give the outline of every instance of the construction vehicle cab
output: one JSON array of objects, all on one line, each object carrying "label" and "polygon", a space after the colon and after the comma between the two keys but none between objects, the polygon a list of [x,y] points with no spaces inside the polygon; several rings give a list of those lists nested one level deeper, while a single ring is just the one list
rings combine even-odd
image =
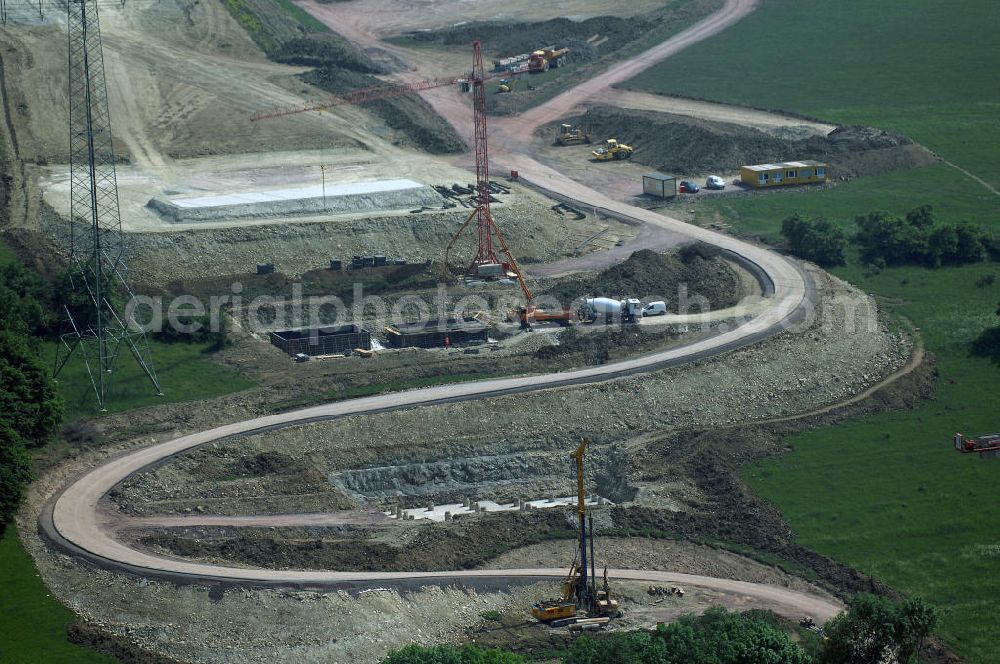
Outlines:
[{"label": "construction vehicle cab", "polygon": [[542,622],[549,622],[573,617],[577,614],[578,604],[574,596],[578,582],[579,570],[575,559],[567,576],[562,583],[560,598],[539,601],[532,606],[532,616]]},{"label": "construction vehicle cab", "polygon": [[557,68],[563,65],[566,56],[569,52],[568,48],[564,47],[562,48],[549,48],[537,50],[531,53],[528,62],[528,69],[529,73],[538,73],[547,71],[551,68]]},{"label": "construction vehicle cab", "polygon": [[503,78],[499,80],[499,84],[497,90],[498,93],[507,93],[512,91],[516,87],[517,79],[515,78]]},{"label": "construction vehicle cab", "polygon": [[590,144],[591,138],[589,134],[577,125],[566,124],[562,124],[560,128],[560,133],[557,139],[557,143],[561,145],[568,145],[584,143]]},{"label": "construction vehicle cab", "polygon": [[593,159],[597,161],[622,160],[631,158],[634,149],[631,146],[619,143],[616,139],[607,139],[604,146],[591,152]]}]

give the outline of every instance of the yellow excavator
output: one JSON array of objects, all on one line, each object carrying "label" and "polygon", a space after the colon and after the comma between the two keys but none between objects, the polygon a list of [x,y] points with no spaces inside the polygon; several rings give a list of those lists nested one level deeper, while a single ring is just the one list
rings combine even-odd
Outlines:
[{"label": "yellow excavator", "polygon": [[[611,595],[605,566],[603,588],[598,592],[596,584],[593,527],[592,516],[589,520],[589,531],[584,489],[584,459],[589,440],[585,438],[570,456],[576,463],[578,496],[577,506],[580,528],[580,536],[578,552],[562,585],[562,592],[559,598],[540,601],[532,606],[532,615],[540,621],[545,622],[574,617],[578,611],[584,611],[591,617],[613,617],[619,615],[620,602]],[[588,571],[588,553],[590,558],[590,570]],[[578,558],[581,562],[577,566]]]},{"label": "yellow excavator", "polygon": [[603,147],[598,148],[592,151],[592,156],[595,161],[623,160],[631,158],[633,153],[633,148],[628,145],[620,143],[615,139],[607,139]]}]

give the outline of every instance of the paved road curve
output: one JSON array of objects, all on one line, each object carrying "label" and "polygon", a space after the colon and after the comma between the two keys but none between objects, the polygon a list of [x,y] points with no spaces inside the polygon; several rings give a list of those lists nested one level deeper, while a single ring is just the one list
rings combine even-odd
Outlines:
[{"label": "paved road curve", "polygon": [[[782,257],[757,246],[614,201],[575,182],[521,154],[507,153],[502,157],[528,181],[584,206],[598,206],[640,222],[709,242],[733,252],[757,266],[774,287],[767,305],[756,318],[729,332],[680,347],[606,365],[537,376],[507,378],[441,386],[338,402],[221,426],[130,452],[94,469],[70,484],[54,501],[39,523],[49,538],[71,552],[109,568],[178,581],[217,581],[249,584],[342,585],[417,581],[466,583],[541,578],[563,578],[564,569],[465,570],[436,572],[374,572],[290,571],[226,566],[167,558],[134,549],[114,539],[112,524],[102,516],[97,504],[108,491],[129,476],[177,454],[212,441],[321,420],[560,387],[607,380],[630,374],[644,373],[733,350],[775,334],[800,317],[808,295],[808,282],[794,265]],[[660,584],[676,583],[738,593],[789,616],[811,615],[825,621],[841,608],[825,599],[779,587],[658,571],[608,570],[611,578],[640,580]],[[756,6],[753,0],[730,0],[720,12],[624,65],[617,66],[601,83],[580,91],[585,97],[648,66],[732,23]],[[574,99],[561,95],[541,116]]]}]

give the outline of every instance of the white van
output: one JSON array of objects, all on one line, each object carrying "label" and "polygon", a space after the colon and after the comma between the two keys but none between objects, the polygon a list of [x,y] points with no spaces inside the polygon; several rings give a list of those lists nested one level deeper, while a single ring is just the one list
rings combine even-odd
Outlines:
[{"label": "white van", "polygon": [[666,306],[664,301],[655,301],[649,303],[643,307],[641,314],[643,317],[650,316],[664,315],[667,313]]},{"label": "white van", "polygon": [[720,177],[715,175],[711,175],[707,178],[705,187],[708,189],[719,190],[724,190],[726,185],[724,180]]}]

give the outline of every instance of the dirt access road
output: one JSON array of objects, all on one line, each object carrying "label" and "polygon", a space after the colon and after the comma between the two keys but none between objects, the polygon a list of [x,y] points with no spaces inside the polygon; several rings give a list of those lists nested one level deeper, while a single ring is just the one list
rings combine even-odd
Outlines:
[{"label": "dirt access road", "polygon": [[[289,571],[222,566],[163,557],[131,548],[113,537],[98,507],[103,496],[125,478],[184,451],[220,439],[326,419],[434,404],[487,398],[498,395],[603,381],[626,375],[641,373],[728,351],[775,334],[800,317],[809,291],[805,278],[791,261],[762,248],[614,201],[536,163],[530,158],[508,149],[504,156],[552,191],[583,204],[604,207],[638,222],[707,241],[735,252],[757,265],[774,285],[774,293],[761,315],[729,332],[681,347],[611,364],[546,375],[509,378],[441,386],[351,400],[244,421],[185,436],[128,453],[90,471],[66,488],[43,515],[41,525],[48,537],[69,551],[109,568],[175,580],[213,580],[254,585],[283,584],[345,584],[466,581],[521,578],[563,578],[564,569],[465,570],[440,572],[381,572]],[[612,84],[729,25],[753,9],[756,3],[749,0],[731,0],[721,12],[622,66],[615,67],[597,81],[587,82],[576,95],[571,91],[532,112],[531,121],[536,126]],[[776,608],[791,617],[807,614],[826,621],[842,608],[828,600],[786,588],[707,577],[653,571],[609,569],[610,577],[666,584],[676,583],[735,592]]]}]

